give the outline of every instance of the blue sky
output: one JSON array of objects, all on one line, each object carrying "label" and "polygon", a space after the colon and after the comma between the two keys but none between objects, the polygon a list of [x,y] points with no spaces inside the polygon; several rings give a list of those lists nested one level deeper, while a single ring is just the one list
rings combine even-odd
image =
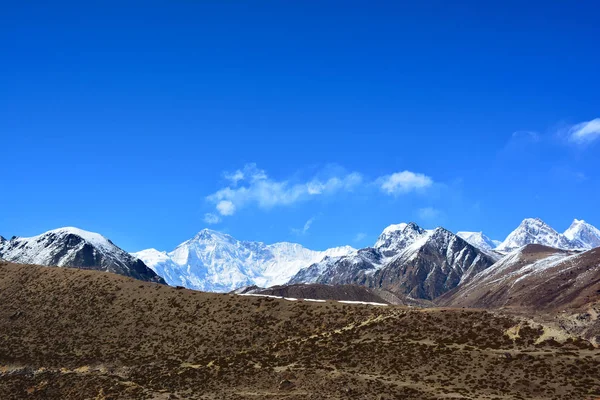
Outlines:
[{"label": "blue sky", "polygon": [[561,232],[576,217],[600,226],[600,99],[598,2],[415,2],[254,2],[139,2],[53,2],[4,5],[0,18],[0,39],[3,61],[0,66],[0,128],[3,171],[0,177],[0,235],[30,236],[61,226],[75,226],[104,234],[130,252],[150,247],[169,250],[206,226],[245,240],[296,241],[316,250],[347,243],[357,247],[371,245],[385,225],[412,220],[426,227],[444,226],[452,230],[482,230],[492,238],[503,239],[524,217],[540,217]]}]

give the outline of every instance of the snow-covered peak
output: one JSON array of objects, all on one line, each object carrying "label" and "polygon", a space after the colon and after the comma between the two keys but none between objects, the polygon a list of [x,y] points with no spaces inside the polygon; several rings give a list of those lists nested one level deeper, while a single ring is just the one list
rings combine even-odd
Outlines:
[{"label": "snow-covered peak", "polygon": [[115,245],[108,239],[100,234],[73,227],[65,227],[48,231],[39,235],[31,237],[14,237],[9,241],[4,242],[0,247],[0,256],[9,261],[27,264],[34,264],[52,266],[63,266],[96,269],[97,270],[112,272],[139,279],[164,283],[164,281],[159,277],[141,261]]},{"label": "snow-covered peak", "polygon": [[331,248],[321,252],[324,256],[331,257],[337,257],[349,255],[354,253],[358,250],[348,245],[344,245],[346,246],[342,246]]},{"label": "snow-covered peak", "polygon": [[423,229],[413,222],[405,224],[392,225],[386,228],[379,237],[374,246],[377,249],[386,256],[390,256],[399,252],[427,234],[427,231]]},{"label": "snow-covered peak", "polygon": [[[168,254],[164,251],[160,251],[153,248],[151,248],[134,253],[130,253],[134,256],[142,260],[149,260],[153,264],[155,263],[167,261],[169,258]],[[150,264],[148,261],[146,264]]]},{"label": "snow-covered peak", "polygon": [[401,223],[397,224],[394,224],[390,225],[383,230],[382,234],[389,234],[393,232],[400,231],[400,232],[404,230],[408,224],[406,223]]},{"label": "snow-covered peak", "polygon": [[502,242],[495,240],[491,239],[481,232],[477,232],[459,231],[457,235],[472,245],[482,250],[487,251],[495,249]]},{"label": "snow-covered peak", "polygon": [[508,236],[496,249],[499,251],[510,251],[519,248],[528,244],[538,244],[561,249],[571,249],[575,247],[565,236],[559,233],[544,222],[538,218],[527,218],[512,232]]},{"label": "snow-covered peak", "polygon": [[564,236],[571,241],[580,243],[583,248],[592,249],[590,248],[600,247],[600,230],[588,223],[583,220],[574,219],[574,220],[570,227],[564,232]]},{"label": "snow-covered peak", "polygon": [[[67,241],[69,236],[72,235],[78,238],[84,243],[86,243],[101,251],[109,253],[118,251],[122,251],[108,239],[98,233],[87,231],[74,227],[64,227],[45,232],[39,235],[28,237],[15,237],[10,241],[14,246],[19,243],[21,248],[27,248],[29,253],[33,255],[36,254],[36,251],[43,254],[52,243],[58,243]],[[44,256],[39,256],[29,261],[32,263],[42,260]],[[39,264],[46,265],[41,262],[37,262]]]},{"label": "snow-covered peak", "polygon": [[320,261],[327,256],[335,257],[349,254],[357,251],[348,245],[321,251],[310,250],[297,243],[281,242],[269,245],[259,242],[238,240],[227,234],[205,229],[196,234],[193,238],[182,243],[169,253],[150,249],[133,254],[141,259],[156,272],[165,278],[169,284],[207,291],[229,291],[242,286],[256,285],[262,287],[266,287],[285,283],[302,268]]},{"label": "snow-covered peak", "polygon": [[193,242],[206,243],[222,242],[226,242],[233,243],[238,241],[231,236],[225,233],[220,232],[205,228],[197,233],[194,237],[185,243]]},{"label": "snow-covered peak", "polygon": [[64,227],[62,228],[54,229],[32,238],[21,238],[24,239],[34,239],[39,238],[53,234],[59,236],[74,235],[79,237],[88,243],[96,247],[104,249],[109,251],[115,249],[116,247],[110,240],[98,233],[88,231],[74,227]]}]

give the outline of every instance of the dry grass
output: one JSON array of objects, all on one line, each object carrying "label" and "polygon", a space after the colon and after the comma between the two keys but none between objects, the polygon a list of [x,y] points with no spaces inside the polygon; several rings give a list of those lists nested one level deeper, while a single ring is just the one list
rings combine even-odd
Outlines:
[{"label": "dry grass", "polygon": [[[544,331],[512,318],[478,310],[434,309],[420,310],[401,307],[376,307],[330,303],[294,302],[266,298],[202,293],[138,281],[111,274],[69,269],[0,264],[0,399],[280,399],[338,399],[354,398],[377,399],[429,399],[452,398],[495,399],[582,399],[600,396],[600,351],[584,341],[571,339],[562,343],[553,340],[539,341]],[[505,332],[521,323],[517,336],[510,337]]]}]

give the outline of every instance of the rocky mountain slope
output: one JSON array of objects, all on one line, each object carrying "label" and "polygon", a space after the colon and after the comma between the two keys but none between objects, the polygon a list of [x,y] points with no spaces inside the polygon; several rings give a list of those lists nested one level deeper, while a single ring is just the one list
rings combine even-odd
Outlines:
[{"label": "rocky mountain slope", "polygon": [[600,300],[600,248],[589,250],[582,253],[566,251],[539,245],[528,245],[507,255],[491,267],[480,273],[464,285],[446,294],[437,300],[439,304],[456,307],[478,307],[491,308],[508,307],[541,310],[557,310],[567,308],[576,308]]},{"label": "rocky mountain slope", "polygon": [[9,261],[26,264],[30,263],[49,266],[70,267],[93,269],[120,274],[142,280],[164,283],[164,280],[137,258],[132,256],[115,245],[109,240],[99,234],[71,227],[67,227],[49,231],[37,236],[27,238],[15,237],[10,240],[0,241],[0,258]]},{"label": "rocky mountain slope", "polygon": [[431,300],[469,279],[479,272],[491,266],[496,260],[494,256],[478,249],[456,235],[442,228],[426,231],[414,223],[396,225],[383,231],[373,248],[365,248],[347,256],[326,258],[322,261],[300,271],[291,279],[289,283],[358,284],[373,288],[382,288],[404,296]]},{"label": "rocky mountain slope", "polygon": [[356,250],[348,246],[329,249],[325,251],[312,251],[298,244],[285,242],[268,245],[261,242],[240,241],[229,235],[207,229],[203,229],[191,239],[184,242],[171,252],[162,252],[152,249],[142,251],[132,254],[144,262],[171,285],[177,285],[204,291],[226,292],[240,287],[254,285],[265,287],[285,283],[301,269],[321,260],[325,257],[348,255]]},{"label": "rocky mountain slope", "polygon": [[479,310],[432,309],[344,304],[335,301],[311,302],[199,292],[143,282],[117,275],[67,268],[53,268],[2,263],[0,271],[0,399],[65,400],[70,399],[290,399],[387,399],[430,400],[444,398],[481,399],[580,399],[600,397],[600,351],[577,337],[550,339],[546,326]]}]

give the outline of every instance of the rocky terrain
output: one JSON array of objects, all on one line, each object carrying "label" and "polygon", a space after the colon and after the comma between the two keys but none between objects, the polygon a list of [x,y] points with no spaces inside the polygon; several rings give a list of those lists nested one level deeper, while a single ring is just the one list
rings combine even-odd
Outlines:
[{"label": "rocky terrain", "polygon": [[94,271],[1,263],[0,274],[0,399],[305,399],[361,398],[366,399],[429,399],[452,398],[481,399],[586,399],[600,396],[600,350],[576,336],[558,336],[547,326],[521,318],[480,310],[346,304],[335,301],[316,302],[197,292]]},{"label": "rocky terrain", "polygon": [[51,266],[83,268],[115,273],[147,281],[165,283],[165,281],[140,260],[113,244],[110,240],[99,234],[71,227],[67,227],[49,231],[37,236],[27,238],[13,237],[10,241],[0,237],[0,258],[9,261],[21,263],[28,263]]}]

